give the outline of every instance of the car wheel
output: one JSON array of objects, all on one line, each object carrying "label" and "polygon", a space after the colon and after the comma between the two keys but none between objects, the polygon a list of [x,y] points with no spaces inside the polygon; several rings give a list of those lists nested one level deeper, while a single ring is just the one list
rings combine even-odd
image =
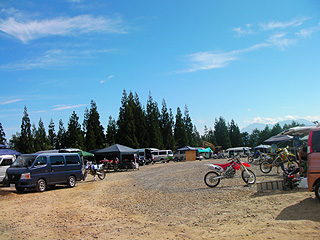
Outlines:
[{"label": "car wheel", "polygon": [[44,192],[46,189],[47,185],[45,180],[43,179],[39,179],[36,186],[36,190],[39,192]]},{"label": "car wheel", "polygon": [[69,176],[67,183],[67,186],[71,188],[73,188],[76,184],[76,180],[74,176]]}]

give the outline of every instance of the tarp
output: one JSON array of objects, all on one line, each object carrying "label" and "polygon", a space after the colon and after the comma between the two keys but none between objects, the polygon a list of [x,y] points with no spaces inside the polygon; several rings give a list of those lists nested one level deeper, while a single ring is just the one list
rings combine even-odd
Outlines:
[{"label": "tarp", "polygon": [[95,151],[95,154],[104,155],[102,154],[109,153],[114,153],[129,154],[133,154],[137,152],[137,150],[129,147],[118,144],[116,144],[109,147]]},{"label": "tarp", "polygon": [[268,144],[278,143],[283,142],[289,141],[293,139],[293,136],[285,135],[277,135],[275,136],[274,136],[264,141],[263,143]]},{"label": "tarp", "polygon": [[199,153],[201,153],[205,152],[206,153],[213,152],[211,148],[209,147],[205,149],[198,149]]},{"label": "tarp", "polygon": [[94,155],[95,154],[84,151],[80,151],[77,153],[81,156],[86,157],[93,157]]},{"label": "tarp", "polygon": [[0,155],[21,155],[21,153],[11,149],[0,149]]},{"label": "tarp", "polygon": [[272,147],[269,145],[265,145],[261,144],[258,146],[254,148],[257,149],[268,149]]},{"label": "tarp", "polygon": [[177,149],[179,151],[198,151],[198,149],[193,147],[187,146]]},{"label": "tarp", "polygon": [[285,130],[279,134],[277,135],[289,135],[293,136],[300,135],[308,135],[311,129],[317,127],[316,125],[312,126],[301,126],[295,127]]}]

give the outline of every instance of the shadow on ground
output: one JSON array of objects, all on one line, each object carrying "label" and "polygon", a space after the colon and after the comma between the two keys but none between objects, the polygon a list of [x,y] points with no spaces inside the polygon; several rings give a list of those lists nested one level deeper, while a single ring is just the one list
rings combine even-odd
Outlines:
[{"label": "shadow on ground", "polygon": [[296,204],[284,208],[276,218],[276,220],[309,220],[317,222],[320,222],[320,214],[319,216],[320,208],[320,202],[315,198],[309,197]]}]

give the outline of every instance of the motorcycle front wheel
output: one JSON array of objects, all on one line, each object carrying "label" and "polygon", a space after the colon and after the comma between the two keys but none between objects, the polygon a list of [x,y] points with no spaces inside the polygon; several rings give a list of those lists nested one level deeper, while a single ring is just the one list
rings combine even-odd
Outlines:
[{"label": "motorcycle front wheel", "polygon": [[101,180],[103,180],[105,178],[106,174],[107,173],[103,170],[98,170],[100,171],[97,171],[98,178]]},{"label": "motorcycle front wheel", "polygon": [[204,180],[205,184],[209,187],[216,187],[220,182],[220,178],[217,177],[221,176],[217,173],[213,171],[212,171],[210,172],[209,172],[205,175]]},{"label": "motorcycle front wheel", "polygon": [[254,184],[256,180],[256,176],[255,176],[254,172],[249,169],[245,169],[247,170],[243,170],[241,175],[243,180],[246,184]]},{"label": "motorcycle front wheel", "polygon": [[254,160],[253,156],[249,156],[248,159],[248,163],[252,163]]},{"label": "motorcycle front wheel", "polygon": [[260,170],[264,173],[270,173],[272,169],[272,163],[269,163],[269,161],[265,161],[261,162],[260,166]]}]

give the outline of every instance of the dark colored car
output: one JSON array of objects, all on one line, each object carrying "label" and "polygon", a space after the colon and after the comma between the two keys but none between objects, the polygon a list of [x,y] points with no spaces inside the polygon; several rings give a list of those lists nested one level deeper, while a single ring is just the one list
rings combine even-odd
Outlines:
[{"label": "dark colored car", "polygon": [[82,162],[80,156],[75,153],[50,153],[46,154],[32,154],[20,155],[7,170],[6,175],[6,182],[12,186],[13,184],[18,192],[22,192],[26,188],[36,188],[37,191],[42,192],[46,190],[47,186],[54,186],[57,184],[65,184],[69,187],[75,187],[76,181],[80,181],[83,177],[82,170]]}]

